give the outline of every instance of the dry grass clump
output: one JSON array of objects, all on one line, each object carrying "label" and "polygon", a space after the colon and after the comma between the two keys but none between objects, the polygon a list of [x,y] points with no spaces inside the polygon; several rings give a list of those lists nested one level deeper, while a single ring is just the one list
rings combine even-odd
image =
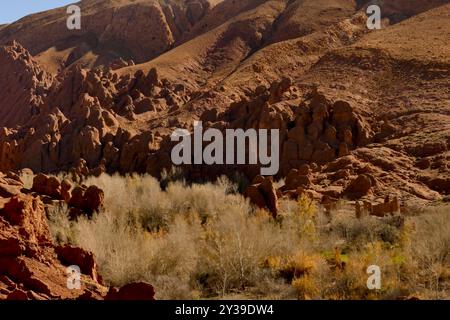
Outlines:
[{"label": "dry grass clump", "polygon": [[434,209],[432,213],[425,214],[417,217],[408,224],[409,233],[404,236],[404,240],[407,251],[410,256],[410,268],[415,271],[410,280],[411,283],[428,292],[432,298],[439,298],[443,296],[449,296],[450,290],[450,206],[446,206]]},{"label": "dry grass clump", "polygon": [[[108,284],[119,285],[141,280],[154,284],[158,299],[238,298],[271,299],[393,299],[414,296],[425,298],[448,298],[449,280],[450,211],[448,207],[438,210],[434,209],[417,216],[378,218],[366,216],[360,220],[344,205],[330,215],[326,215],[315,203],[305,196],[296,201],[282,200],[280,216],[275,222],[265,211],[255,209],[237,192],[237,188],[225,179],[212,183],[188,185],[182,181],[170,182],[162,190],[159,182],[149,176],[131,176],[125,177],[104,175],[98,178],[90,178],[85,184],[94,184],[106,191],[105,210],[91,219],[81,218],[76,221],[69,221],[63,207],[50,214],[51,231],[57,241],[73,243],[91,251],[96,255],[101,274]],[[366,284],[368,277],[367,268],[371,265],[378,265],[382,271],[382,289],[369,291]]]},{"label": "dry grass clump", "polygon": [[[127,213],[131,215],[150,231],[157,231],[162,228],[166,228],[176,215],[198,214],[204,222],[209,217],[217,216],[243,202],[240,196],[229,194],[234,191],[234,187],[225,177],[214,183],[188,185],[181,181],[175,182],[166,186],[166,190],[162,191],[159,181],[150,176],[128,176],[124,177],[117,175],[112,176],[104,175],[98,178],[90,178],[83,183],[87,185],[96,185],[105,191],[105,207],[113,214],[120,214]],[[251,207],[247,206],[244,210],[249,211]]]}]

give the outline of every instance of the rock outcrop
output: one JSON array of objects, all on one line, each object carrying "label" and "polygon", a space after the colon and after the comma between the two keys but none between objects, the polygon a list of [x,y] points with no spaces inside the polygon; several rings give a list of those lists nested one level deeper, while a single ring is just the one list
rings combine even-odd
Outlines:
[{"label": "rock outcrop", "polygon": [[[0,30],[0,45],[13,39],[17,40],[27,47],[34,55],[38,55],[41,61],[45,61],[48,69],[54,72],[75,64],[80,64],[91,67],[101,64],[117,64],[117,56],[127,61],[131,59],[138,64],[156,57],[168,50],[208,12],[211,6],[211,2],[207,0],[183,1],[159,1],[155,0],[135,1],[100,1],[88,0],[77,4],[82,14],[82,30],[71,30],[65,27],[66,21],[69,16],[66,11],[67,6],[27,17],[17,24],[13,23],[6,26]],[[47,22],[41,25],[41,21]]]},{"label": "rock outcrop", "polygon": [[75,217],[81,213],[88,214],[86,215],[90,216],[95,212],[99,212],[103,207],[104,196],[104,191],[95,186],[91,186],[87,187],[83,185],[75,188],[72,192],[72,196],[67,204],[77,210],[71,212],[71,216]]},{"label": "rock outcrop", "polygon": [[261,176],[259,176],[254,179],[253,183],[249,186],[245,192],[245,196],[249,198],[251,203],[252,203],[263,209],[268,209],[274,218],[276,218],[278,214],[278,196],[277,191],[273,183],[272,177],[265,178]]},{"label": "rock outcrop", "polygon": [[0,299],[19,299],[24,300],[33,299],[75,299],[88,292],[93,298],[100,299],[105,295],[107,289],[102,286],[96,279],[89,275],[81,275],[81,290],[70,290],[67,286],[68,275],[66,268],[70,265],[59,260],[48,229],[43,202],[40,198],[29,194],[21,193],[9,198],[0,197]]},{"label": "rock outcrop", "polygon": [[91,277],[95,282],[102,283],[101,277],[98,275],[97,267],[94,256],[91,252],[88,252],[81,248],[65,245],[67,246],[56,246],[55,251],[59,260],[65,265],[75,265],[79,267],[82,273]]},{"label": "rock outcrop", "polygon": [[16,41],[12,41],[5,46],[0,47],[0,62],[2,74],[0,78],[0,86],[2,89],[0,92],[0,99],[2,106],[0,109],[0,127],[23,125],[33,117],[39,114],[44,103],[44,98],[49,91],[53,81],[53,77],[43,70],[41,66],[35,61],[29,52]]},{"label": "rock outcrop", "polygon": [[126,285],[121,288],[110,288],[104,300],[119,301],[148,301],[155,300],[155,292],[153,287],[149,284],[144,282],[139,282],[141,283],[137,283]]},{"label": "rock outcrop", "polygon": [[[154,298],[154,291],[151,285],[138,283],[129,285],[122,288],[110,290],[102,284],[101,276],[99,275],[93,254],[80,248],[69,246],[58,246],[54,244],[47,224],[44,201],[49,194],[56,195],[53,188],[49,189],[47,184],[41,184],[35,183],[33,192],[26,190],[19,178],[12,173],[5,175],[0,172],[0,183],[5,189],[18,187],[14,192],[0,194],[0,299],[17,300],[93,299],[97,300],[106,299],[120,300],[125,299],[135,299],[140,300]],[[80,288],[73,288],[68,285],[71,276],[68,267],[76,266],[80,268]],[[46,192],[42,194],[38,191],[40,187]],[[43,181],[43,176],[39,177],[36,182]]]},{"label": "rock outcrop", "polygon": [[[337,0],[330,7],[328,1],[318,1],[310,6],[300,1],[252,1],[238,2],[226,0],[221,2],[187,1],[160,3],[156,1],[84,2],[82,8],[91,8],[93,13],[83,24],[95,37],[76,33],[70,59],[58,72],[48,72],[44,61],[48,50],[67,40],[67,33],[48,33],[58,24],[52,20],[44,28],[50,36],[41,44],[40,29],[32,36],[31,27],[39,23],[33,16],[24,20],[20,33],[14,24],[0,29],[0,42],[5,44],[14,35],[31,53],[16,41],[1,48],[0,57],[5,76],[0,78],[2,104],[0,108],[0,171],[26,168],[45,173],[67,171],[79,182],[87,175],[99,175],[104,172],[147,173],[160,177],[163,170],[170,170],[172,166],[170,154],[173,145],[169,135],[177,128],[192,129],[193,120],[203,120],[205,128],[228,129],[280,129],[280,172],[274,179],[286,178],[286,186],[280,191],[293,197],[306,193],[321,200],[383,198],[389,194],[420,201],[434,200],[450,193],[448,104],[444,98],[448,87],[448,47],[439,28],[448,22],[448,5],[441,1],[412,5],[402,1],[380,2],[390,13],[389,19],[405,21],[376,32],[368,32],[363,9],[370,1],[355,3]],[[90,214],[101,207],[101,194],[92,194],[92,199],[86,200],[84,188],[73,190],[66,182],[36,181],[35,190],[51,198],[71,202],[75,208]],[[100,37],[97,30],[107,19],[96,9],[105,9],[105,15],[117,11],[111,18],[120,25],[132,14],[139,18],[143,11],[156,19],[151,22],[139,21],[139,26],[154,23],[163,26],[157,35],[144,34],[155,39],[141,46],[136,44],[138,35],[115,27],[105,30]],[[260,165],[203,166],[182,167],[187,180],[214,179],[224,173],[231,177],[238,171],[252,181],[259,173]],[[98,58],[98,67],[83,62],[87,52],[103,52],[100,48],[111,41],[126,45],[132,53]],[[0,195],[17,195],[17,187],[0,183]],[[319,13],[319,23],[307,23],[296,14]],[[416,30],[419,41],[412,41],[406,36],[408,28]],[[402,51],[392,44],[398,40],[410,49]],[[338,7],[344,8],[330,17],[324,14]],[[443,4],[418,16],[407,17]],[[306,165],[311,169],[305,174],[301,172]],[[98,50],[90,51],[95,43]]]},{"label": "rock outcrop", "polygon": [[357,201],[355,208],[356,216],[359,218],[366,214],[378,217],[383,217],[400,213],[401,209],[401,205],[398,197],[393,197],[391,200],[390,197],[386,197],[385,201],[382,203],[374,204],[369,201],[365,201],[361,202]]}]

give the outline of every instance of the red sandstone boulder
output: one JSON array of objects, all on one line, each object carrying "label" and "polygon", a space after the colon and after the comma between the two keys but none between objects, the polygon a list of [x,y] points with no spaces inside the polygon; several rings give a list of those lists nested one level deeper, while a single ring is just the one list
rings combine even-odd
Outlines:
[{"label": "red sandstone boulder", "polygon": [[[143,283],[131,284],[119,289],[113,289],[107,294],[108,289],[101,284],[101,279],[97,272],[94,256],[83,249],[70,246],[54,246],[47,223],[44,206],[41,199],[42,195],[36,192],[32,195],[20,193],[8,199],[0,199],[0,299],[17,300],[85,299],[94,300],[106,299],[117,300],[154,300],[154,290],[151,285]],[[66,268],[71,265],[78,265],[81,270],[81,288],[73,291],[67,287],[68,274]],[[98,197],[93,196],[92,203],[98,203]],[[94,195],[99,193],[91,191]]]},{"label": "red sandstone boulder", "polygon": [[30,241],[37,243],[47,243],[51,242],[51,236],[47,224],[42,201],[40,199],[29,196],[19,195],[12,198],[5,204],[3,209],[0,213],[6,220],[14,226],[20,226],[22,234]]},{"label": "red sandstone boulder", "polygon": [[312,181],[311,180],[310,171],[309,167],[303,167],[301,170],[293,169],[290,171],[286,178],[285,187],[286,190],[295,190],[300,187],[304,188],[310,186]]},{"label": "red sandstone boulder", "polygon": [[53,176],[48,176],[44,174],[39,174],[34,177],[33,182],[32,191],[36,192],[40,194],[48,196],[55,199],[62,199],[61,190],[61,184],[57,178]]},{"label": "red sandstone boulder", "polygon": [[260,191],[259,189],[259,185],[251,185],[246,189],[245,194],[245,196],[249,199],[251,203],[259,207],[260,208],[266,208],[266,200],[263,195]]},{"label": "red sandstone boulder", "polygon": [[104,196],[104,192],[99,188],[95,186],[85,187],[87,186],[80,186],[75,188],[72,192],[72,196],[68,204],[73,207],[82,211],[90,216],[95,212],[99,211],[103,208]]},{"label": "red sandstone boulder", "polygon": [[352,199],[357,199],[362,197],[368,194],[371,190],[374,185],[373,181],[374,181],[373,177],[369,177],[371,176],[364,174],[360,174],[357,178],[350,182],[349,186],[346,188],[345,193],[347,195]]},{"label": "red sandstone boulder", "polygon": [[6,300],[15,301],[24,301],[29,300],[27,293],[25,291],[18,289],[17,289],[10,293],[9,293]]},{"label": "red sandstone boulder", "polygon": [[58,246],[54,249],[58,256],[58,258],[65,266],[75,265],[79,267],[82,273],[87,275],[91,277],[97,282],[102,283],[101,279],[97,271],[97,266],[93,254],[84,250],[80,248],[66,245],[67,246]]},{"label": "red sandstone boulder", "polygon": [[69,203],[71,196],[72,183],[69,180],[65,179],[61,182],[61,195],[63,199],[66,203]]},{"label": "red sandstone boulder", "polygon": [[258,175],[255,179],[253,184],[246,189],[245,196],[250,199],[250,202],[259,207],[268,209],[272,214],[275,219],[278,214],[278,197],[276,189],[273,183],[273,178],[271,177],[264,178]]},{"label": "red sandstone boulder", "polygon": [[3,180],[0,178],[0,197],[4,198],[8,198],[19,194],[20,192],[20,188],[19,186],[11,185],[7,183]]},{"label": "red sandstone boulder", "polygon": [[105,300],[111,300],[115,301],[119,300],[124,301],[148,301],[155,300],[155,292],[153,286],[147,283],[143,282],[138,282],[140,283],[135,283],[126,285],[119,289],[115,288],[110,288],[109,293],[105,296]]},{"label": "red sandstone boulder", "polygon": [[[84,274],[81,279],[83,284],[81,290],[69,290],[66,285],[67,278],[66,269],[56,258],[55,250],[46,220],[44,207],[39,195],[30,195],[20,194],[9,199],[6,203],[0,202],[0,299],[21,300],[66,299],[75,299],[85,292],[90,291],[92,296],[100,299],[105,293],[106,289],[99,284],[96,279]],[[82,261],[75,261],[83,266]]]}]

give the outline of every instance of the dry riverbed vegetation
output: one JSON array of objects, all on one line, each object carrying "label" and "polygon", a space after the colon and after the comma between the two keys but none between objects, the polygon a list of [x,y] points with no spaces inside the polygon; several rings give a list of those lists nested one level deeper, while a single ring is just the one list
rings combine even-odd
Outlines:
[{"label": "dry riverbed vegetation", "polygon": [[[420,211],[412,210],[401,215],[383,218],[371,217],[356,218],[352,207],[343,202],[328,215],[317,205],[304,196],[297,201],[281,200],[281,216],[275,221],[264,211],[253,208],[237,191],[237,187],[224,178],[214,183],[188,185],[182,182],[171,182],[163,192],[158,181],[149,176],[131,176],[127,177],[103,175],[98,178],[89,178],[84,184],[97,186],[105,190],[105,210],[88,219],[83,217],[70,222],[65,206],[49,212],[50,228],[56,241],[80,246],[94,253],[102,276],[108,285],[120,286],[135,281],[144,280],[154,284],[158,299],[220,299],[225,298],[252,299],[400,299],[416,297],[422,299],[449,298],[450,280],[450,207],[444,203]],[[378,265],[382,271],[382,290],[369,290],[366,285],[368,277],[367,268],[371,265]]]}]

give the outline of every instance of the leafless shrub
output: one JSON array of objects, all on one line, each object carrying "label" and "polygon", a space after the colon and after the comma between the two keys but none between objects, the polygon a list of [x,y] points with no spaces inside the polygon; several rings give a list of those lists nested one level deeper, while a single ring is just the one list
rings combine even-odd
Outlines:
[{"label": "leafless shrub", "polygon": [[[307,197],[301,197],[298,201],[280,200],[280,219],[273,220],[267,212],[253,208],[237,191],[236,186],[224,178],[215,183],[188,185],[182,181],[171,182],[162,190],[158,181],[148,176],[131,176],[125,177],[103,175],[97,178],[90,178],[84,183],[97,185],[106,192],[105,211],[95,215],[92,219],[80,218],[76,222],[68,220],[65,208],[59,208],[48,215],[52,233],[58,242],[70,242],[93,252],[96,256],[100,271],[107,284],[122,285],[130,282],[144,280],[154,284],[159,299],[237,298],[278,299],[394,299],[416,295],[422,298],[448,298],[449,283],[450,211],[448,207],[426,209],[423,214],[382,218],[368,217],[357,219],[347,205],[342,204],[331,213],[326,213]],[[374,264],[380,266],[383,272],[382,289],[373,291],[367,289],[367,267]]]}]

